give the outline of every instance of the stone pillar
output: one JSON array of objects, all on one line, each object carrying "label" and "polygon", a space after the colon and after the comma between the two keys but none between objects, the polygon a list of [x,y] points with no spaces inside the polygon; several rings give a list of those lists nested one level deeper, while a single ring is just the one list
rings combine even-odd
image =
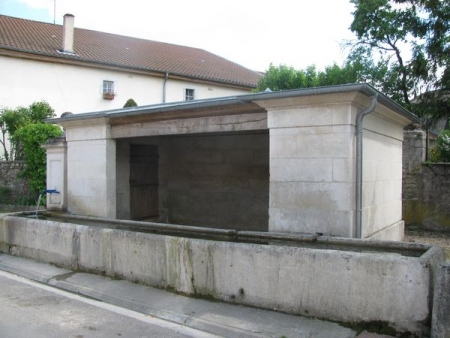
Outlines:
[{"label": "stone pillar", "polygon": [[421,130],[404,130],[403,149],[403,173],[405,174],[413,172],[420,171],[422,163],[426,161],[426,133]]},{"label": "stone pillar", "polygon": [[80,123],[63,125],[66,129],[67,149],[67,171],[69,179],[67,188],[68,200],[68,211],[76,214],[110,218],[116,218],[116,141],[110,137],[110,127],[108,119],[100,118],[84,121],[78,121]]},{"label": "stone pillar", "polygon": [[52,190],[57,190],[60,194],[51,194],[47,195],[47,210],[57,210],[66,211],[67,207],[67,144],[64,136],[50,140],[43,146],[46,150],[47,158],[47,189]]},{"label": "stone pillar", "polygon": [[116,173],[117,177],[124,179],[117,180],[116,185],[116,201],[117,205],[116,216],[119,219],[130,219],[131,215],[130,210],[130,183],[128,178],[130,177],[130,142],[126,140],[121,139],[121,140],[116,141]]},{"label": "stone pillar", "polygon": [[402,167],[403,177],[403,182],[402,195],[403,205],[402,209],[403,217],[406,226],[411,225],[421,225],[423,221],[423,211],[421,198],[422,194],[423,170],[422,165],[426,158],[426,133],[421,130],[404,131],[403,152],[403,163]]}]

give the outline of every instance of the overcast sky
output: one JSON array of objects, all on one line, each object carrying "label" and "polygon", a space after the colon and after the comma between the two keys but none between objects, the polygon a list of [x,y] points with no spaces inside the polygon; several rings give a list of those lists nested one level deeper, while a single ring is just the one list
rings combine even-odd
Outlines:
[{"label": "overcast sky", "polygon": [[56,13],[54,9],[54,0],[0,0],[0,14],[53,23],[62,24],[63,15],[69,13],[74,15],[76,27],[201,48],[252,69],[260,71],[266,70],[272,62],[275,65],[284,64],[301,70],[314,63],[320,70],[334,62],[341,65],[346,55],[346,51],[341,51],[340,42],[354,38],[348,28],[352,21],[352,6],[349,0],[227,0],[223,1],[205,0],[67,0],[56,0]]}]

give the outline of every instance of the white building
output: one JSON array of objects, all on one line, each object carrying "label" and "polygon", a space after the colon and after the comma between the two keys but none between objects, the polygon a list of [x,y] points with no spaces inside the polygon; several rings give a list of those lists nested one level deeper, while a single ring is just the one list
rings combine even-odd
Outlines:
[{"label": "white building", "polygon": [[57,115],[69,111],[75,113],[122,108],[127,100],[133,98],[139,106],[196,99],[206,99],[248,93],[255,87],[261,75],[257,72],[248,69],[201,49],[111,34],[74,27],[74,17],[68,13],[64,18],[63,26],[0,15],[0,108],[14,108],[18,106],[26,106],[36,101],[45,100],[55,109]]}]

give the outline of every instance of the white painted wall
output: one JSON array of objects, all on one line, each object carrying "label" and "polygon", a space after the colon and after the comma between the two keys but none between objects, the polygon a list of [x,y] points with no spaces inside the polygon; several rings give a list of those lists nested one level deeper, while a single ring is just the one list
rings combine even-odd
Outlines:
[{"label": "white painted wall", "polygon": [[[163,100],[163,87],[164,79],[126,72],[60,64],[0,56],[0,108],[15,108],[19,106],[27,106],[35,101],[46,100],[52,107],[58,116],[64,112],[81,113],[121,108],[129,98],[133,98],[139,105],[160,104]],[[166,102],[184,101],[184,88],[195,89],[195,99],[201,99],[229,96],[247,93],[251,90],[243,90],[216,85],[211,85],[171,79],[170,74],[166,86]],[[114,81],[117,95],[113,100],[104,100],[101,94],[103,80]]]},{"label": "white painted wall", "polygon": [[67,145],[65,141],[61,140],[60,141],[45,145],[47,157],[47,189],[52,190],[57,190],[58,194],[47,194],[47,210],[67,210]]},{"label": "white painted wall", "polygon": [[184,101],[184,94],[186,88],[193,89],[195,90],[195,99],[206,99],[220,97],[232,96],[236,95],[247,94],[251,92],[251,90],[242,90],[224,87],[216,85],[204,84],[191,82],[191,83],[183,81],[173,80],[169,78],[166,85],[166,102],[173,102]]},{"label": "white painted wall", "polygon": [[363,213],[362,215],[363,219],[362,237],[364,238],[378,232],[384,228],[402,222],[402,154],[403,126],[398,123],[393,119],[388,119],[378,114],[376,109],[375,112],[367,116],[364,121],[363,156],[363,197],[362,201]]}]

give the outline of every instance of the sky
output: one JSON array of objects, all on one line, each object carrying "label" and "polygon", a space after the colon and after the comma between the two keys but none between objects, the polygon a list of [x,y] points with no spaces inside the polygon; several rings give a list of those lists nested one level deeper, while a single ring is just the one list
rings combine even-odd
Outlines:
[{"label": "sky", "polygon": [[257,71],[266,71],[271,63],[277,66],[282,64],[301,70],[314,64],[319,70],[334,63],[342,64],[348,51],[341,48],[342,41],[355,39],[349,28],[352,21],[353,6],[349,0],[229,0],[223,1],[203,0],[57,0],[0,0],[0,14],[51,23],[62,24],[64,14],[69,13],[75,15],[75,27],[200,48]]}]

